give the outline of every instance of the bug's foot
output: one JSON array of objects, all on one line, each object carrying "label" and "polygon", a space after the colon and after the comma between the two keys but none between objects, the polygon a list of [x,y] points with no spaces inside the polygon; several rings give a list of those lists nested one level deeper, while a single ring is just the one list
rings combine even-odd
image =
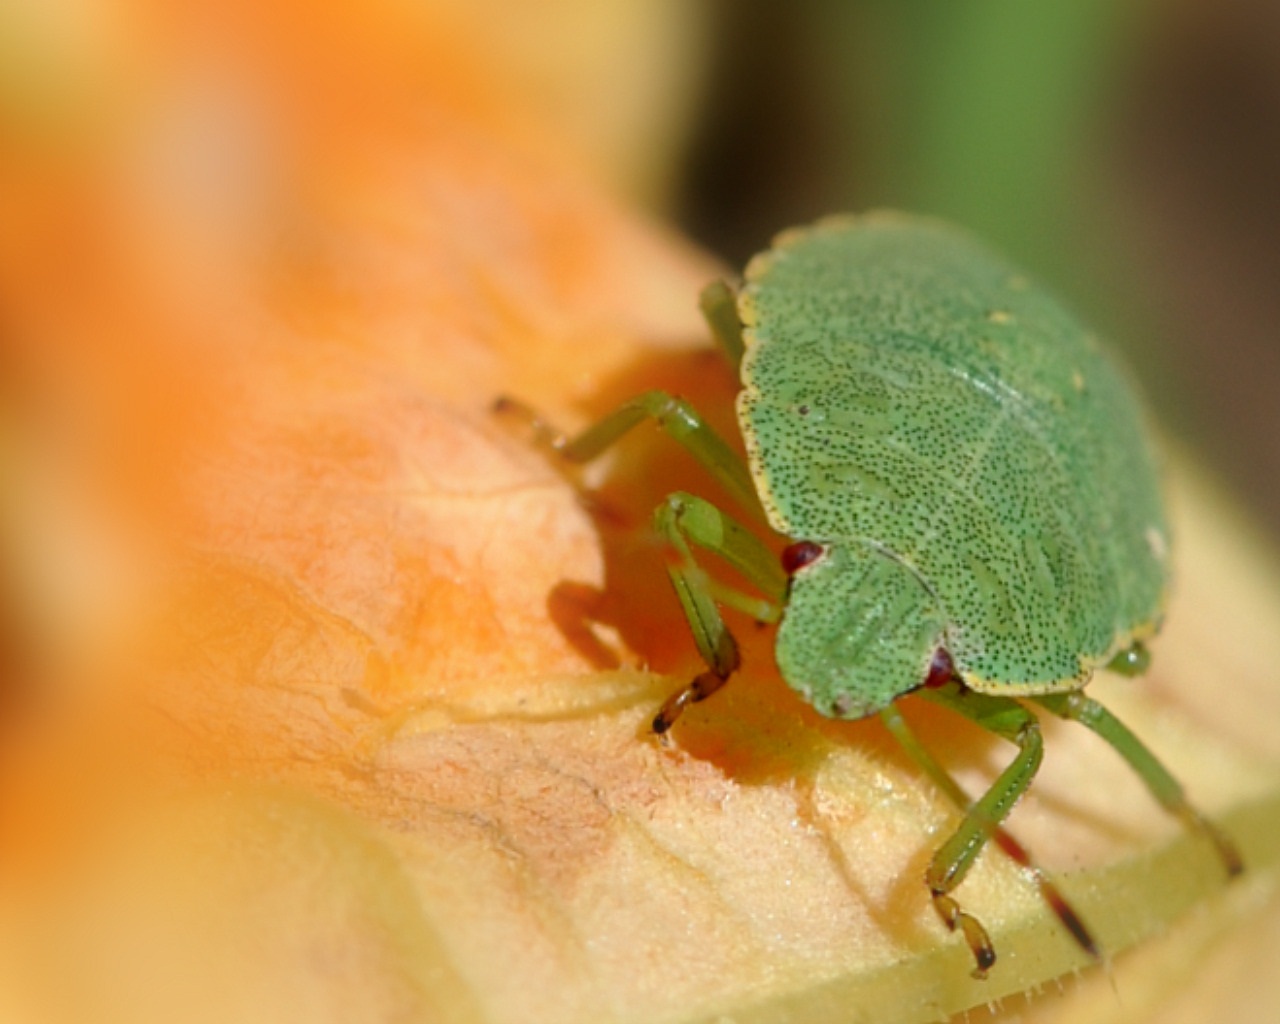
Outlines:
[{"label": "bug's foot", "polygon": [[685,687],[671,695],[663,704],[652,721],[652,731],[660,736],[666,734],[689,704],[704,700],[723,686],[729,675],[721,676],[709,671],[698,675]]},{"label": "bug's foot", "polygon": [[1193,808],[1184,804],[1178,813],[1188,827],[1200,832],[1208,838],[1215,848],[1223,864],[1229,878],[1235,878],[1244,872],[1243,858],[1234,841],[1211,821],[1204,817]]},{"label": "bug's foot", "polygon": [[1074,908],[1048,879],[1041,876],[1038,881],[1042,897],[1063,926],[1081,949],[1095,961],[1100,961],[1104,958],[1100,946]]},{"label": "bug's foot", "polygon": [[682,706],[673,708],[673,700],[669,699],[660,709],[653,719],[651,725],[653,733],[666,740],[667,734],[682,710]]},{"label": "bug's foot", "polygon": [[961,932],[970,948],[977,965],[970,975],[978,980],[985,980],[991,967],[995,964],[997,958],[994,947],[984,926],[974,917],[961,909],[958,903],[951,897],[942,892],[934,890],[931,894],[934,906],[939,915],[950,930]]},{"label": "bug's foot", "polygon": [[507,395],[500,395],[492,402],[491,411],[496,415],[517,421],[531,432],[535,444],[557,453],[564,445],[564,435],[553,427],[531,407]]},{"label": "bug's foot", "polygon": [[690,685],[672,694],[662,705],[652,721],[652,731],[659,736],[664,736],[683,712],[684,708],[695,699],[692,693],[694,684]]}]

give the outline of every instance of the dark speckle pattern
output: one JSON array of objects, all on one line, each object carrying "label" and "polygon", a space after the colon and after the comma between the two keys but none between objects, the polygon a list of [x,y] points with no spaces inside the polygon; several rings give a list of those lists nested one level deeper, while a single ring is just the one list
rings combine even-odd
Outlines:
[{"label": "dark speckle pattern", "polygon": [[[1121,646],[1154,631],[1167,582],[1167,533],[1155,461],[1136,397],[1119,366],[1057,302],[966,234],[936,222],[893,214],[830,221],[785,236],[750,264],[739,304],[747,339],[738,412],[753,472],[773,526],[790,537],[821,542],[828,551],[819,571],[797,575],[776,648],[781,671],[822,712],[848,718],[868,714],[921,683],[936,642],[944,642],[962,676],[973,689],[1042,692],[1078,687]],[[830,579],[842,564],[850,566],[848,581],[836,587]],[[865,626],[874,611],[880,632],[875,642]],[[888,567],[867,568],[868,557]]]}]

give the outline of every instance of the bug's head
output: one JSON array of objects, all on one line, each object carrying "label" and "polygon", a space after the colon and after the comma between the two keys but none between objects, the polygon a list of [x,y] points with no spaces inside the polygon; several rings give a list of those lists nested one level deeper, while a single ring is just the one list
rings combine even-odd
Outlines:
[{"label": "bug's head", "polygon": [[[788,548],[783,560],[790,576],[790,594],[775,646],[778,665],[787,683],[827,717],[857,719],[876,712],[931,677],[946,622],[934,598],[908,566],[879,549],[857,543],[815,544],[816,553],[801,542]],[[950,673],[950,661],[937,664],[938,671]]]}]

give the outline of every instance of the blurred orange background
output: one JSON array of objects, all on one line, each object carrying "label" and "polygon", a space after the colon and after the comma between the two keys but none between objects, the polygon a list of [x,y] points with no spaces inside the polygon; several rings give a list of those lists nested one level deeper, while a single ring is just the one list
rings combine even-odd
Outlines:
[{"label": "blurred orange background", "polygon": [[[796,701],[770,666],[766,634],[740,622],[751,668],[739,685],[689,714],[674,748],[645,734],[654,705],[697,661],[643,523],[658,495],[698,475],[651,438],[581,478],[563,473],[490,414],[494,396],[511,392],[573,426],[643,386],[677,387],[727,417],[732,383],[708,355],[696,290],[784,227],[842,207],[906,206],[962,221],[1030,267],[1126,348],[1166,423],[1280,526],[1280,448],[1276,428],[1280,20],[1266,3],[1051,1],[1032,4],[727,0],[382,0],[329,4],[10,0],[0,14],[0,654],[9,729],[0,750],[0,1017],[22,983],[57,993],[68,1019],[227,1019],[351,1019],[376,1004],[382,1019],[520,1019],[535,995],[546,1020],[648,1019],[812,997],[833,977],[913,1020],[978,1004],[1062,974],[1080,961],[1004,861],[988,857],[967,885],[1009,955],[1006,975],[975,989],[917,882],[934,832],[951,812],[869,723],[827,723]],[[1262,544],[1194,474],[1185,475],[1185,581],[1151,679],[1111,693],[1216,809],[1231,810],[1263,868],[1275,859],[1276,592]],[[1016,825],[1111,916],[1117,947],[1170,931],[1129,989],[1133,1018],[1200,976],[1176,970],[1241,920],[1272,936],[1265,869],[1184,932],[1166,918],[1222,888],[1132,779],[1077,736],[1049,729],[1058,759],[1017,812]],[[973,781],[989,776],[995,754],[922,713],[921,726]],[[1197,992],[1200,1007],[1241,992],[1253,960],[1231,953]]]}]

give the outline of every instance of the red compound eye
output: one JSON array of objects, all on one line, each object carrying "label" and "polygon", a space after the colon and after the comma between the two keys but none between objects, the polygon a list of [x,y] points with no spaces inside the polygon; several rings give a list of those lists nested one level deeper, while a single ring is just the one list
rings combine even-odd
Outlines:
[{"label": "red compound eye", "polygon": [[799,541],[788,546],[781,552],[781,564],[788,576],[792,576],[801,569],[815,561],[824,554],[824,549],[820,544],[810,541]]},{"label": "red compound eye", "polygon": [[943,648],[938,648],[933,656],[924,685],[927,688],[939,688],[955,678],[956,674],[953,662],[948,652]]}]

